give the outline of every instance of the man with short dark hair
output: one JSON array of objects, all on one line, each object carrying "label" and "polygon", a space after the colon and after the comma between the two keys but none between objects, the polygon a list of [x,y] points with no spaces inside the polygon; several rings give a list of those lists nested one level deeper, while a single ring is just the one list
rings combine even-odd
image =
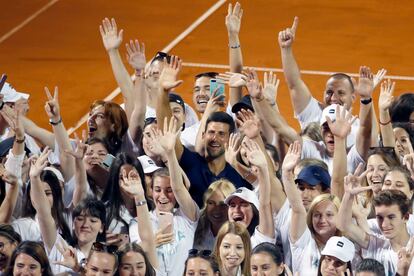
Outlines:
[{"label": "man with short dark hair", "polygon": [[344,234],[360,246],[362,250],[362,258],[372,258],[382,263],[387,275],[408,275],[414,275],[414,265],[409,261],[406,263],[398,265],[400,254],[413,256],[409,244],[410,236],[407,230],[406,223],[408,219],[410,207],[410,202],[406,195],[400,191],[394,190],[388,190],[382,191],[374,198],[373,203],[381,235],[366,232],[361,226],[354,223],[352,219],[352,203],[356,194],[370,188],[360,186],[361,179],[365,177],[365,172],[360,177],[356,174],[352,175],[348,175],[345,179],[345,193],[338,214],[337,228]]}]

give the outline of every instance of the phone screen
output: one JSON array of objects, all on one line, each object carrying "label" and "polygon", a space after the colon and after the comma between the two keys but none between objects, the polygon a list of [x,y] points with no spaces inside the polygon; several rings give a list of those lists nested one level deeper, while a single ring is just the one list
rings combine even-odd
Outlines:
[{"label": "phone screen", "polygon": [[[222,100],[224,100],[224,84],[216,80],[218,79],[211,79],[210,82],[210,96],[213,97],[213,94],[215,90],[216,92],[214,96],[223,96],[219,99]],[[216,91],[217,87],[219,89]]]}]

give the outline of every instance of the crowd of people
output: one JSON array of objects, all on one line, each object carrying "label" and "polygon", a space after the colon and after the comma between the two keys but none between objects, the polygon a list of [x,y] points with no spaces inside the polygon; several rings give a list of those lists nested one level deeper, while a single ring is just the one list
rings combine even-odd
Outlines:
[{"label": "crowd of people", "polygon": [[[385,79],[386,71],[382,68],[375,76],[369,67],[361,66],[357,80],[343,73],[332,74],[327,80],[323,100],[315,99],[301,76],[293,51],[299,19],[295,17],[292,26],[279,32],[278,40],[284,73],[295,115],[300,124],[300,133],[291,127],[279,111],[277,99],[279,81],[273,72],[264,72],[263,83],[255,70],[243,67],[241,45],[239,37],[243,11],[240,4],[229,4],[225,23],[228,33],[229,73],[201,72],[194,79],[192,109],[179,94],[182,59],[160,51],[150,60],[146,60],[144,44],[136,40],[126,43],[127,59],[135,73],[132,79],[118,52],[124,35],[113,19],[105,18],[99,28],[104,47],[108,54],[113,73],[122,93],[124,105],[98,100],[91,104],[86,131],[70,139],[61,116],[57,86],[52,92],[45,88],[46,98],[45,109],[53,132],[41,128],[27,118],[29,94],[18,92],[8,83],[3,83],[0,93],[0,157],[0,270],[1,275],[102,275],[179,276],[183,275],[224,276],[276,275],[371,276],[414,275],[414,218],[412,214],[414,187],[414,94],[408,93],[393,97],[395,83]],[[352,109],[358,100],[360,104],[358,117],[353,115]],[[375,89],[380,90],[378,104],[372,98]],[[223,86],[228,87],[228,92],[223,94]]]}]

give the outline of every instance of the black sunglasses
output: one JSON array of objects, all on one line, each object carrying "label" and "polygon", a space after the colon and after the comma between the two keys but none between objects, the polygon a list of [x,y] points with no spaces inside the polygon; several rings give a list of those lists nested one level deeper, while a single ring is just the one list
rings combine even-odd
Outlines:
[{"label": "black sunglasses", "polygon": [[107,245],[100,242],[94,242],[91,249],[94,251],[99,252],[103,252],[112,254],[116,254],[118,247],[114,245]]},{"label": "black sunglasses", "polygon": [[190,257],[210,257],[212,252],[211,250],[199,250],[194,248],[189,250],[188,255]]},{"label": "black sunglasses", "polygon": [[170,55],[164,52],[159,51],[154,57],[151,62],[151,64],[156,61],[159,60],[159,61],[163,61],[165,58],[167,61],[167,63],[170,63],[171,57]]}]

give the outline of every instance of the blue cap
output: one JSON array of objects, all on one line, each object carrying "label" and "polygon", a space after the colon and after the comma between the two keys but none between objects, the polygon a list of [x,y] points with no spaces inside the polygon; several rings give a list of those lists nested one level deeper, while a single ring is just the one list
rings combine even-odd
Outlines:
[{"label": "blue cap", "polygon": [[319,166],[315,165],[311,165],[311,166],[304,167],[300,172],[296,180],[295,181],[297,184],[300,180],[312,186],[316,186],[316,185],[320,184],[324,190],[331,187],[330,186],[331,178],[329,172],[323,168]]}]

